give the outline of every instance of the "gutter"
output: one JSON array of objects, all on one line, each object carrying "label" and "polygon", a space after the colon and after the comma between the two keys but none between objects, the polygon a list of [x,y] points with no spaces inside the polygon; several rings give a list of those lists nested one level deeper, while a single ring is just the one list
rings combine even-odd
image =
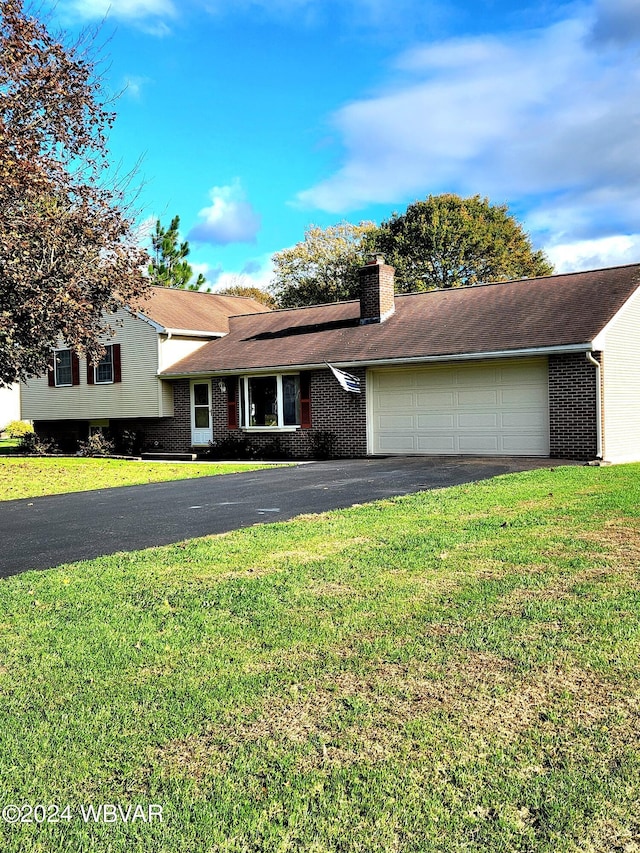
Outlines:
[{"label": "gutter", "polygon": [[[531,357],[567,353],[586,353],[594,349],[592,343],[577,344],[498,351],[449,354],[431,356],[378,359],[370,359],[359,361],[330,361],[333,365],[342,368],[401,366],[412,364],[426,364],[457,361],[487,360],[501,358]],[[303,370],[311,370],[326,369],[326,360],[315,363],[290,364],[282,365],[271,365],[264,367],[254,367],[240,366],[230,369],[211,368],[188,372],[175,373],[163,372],[159,378],[190,378],[200,376],[217,376],[247,374],[270,374],[276,372],[297,372]]]},{"label": "gutter", "polygon": [[602,370],[601,365],[593,356],[591,352],[587,350],[585,359],[596,367],[596,417],[597,421],[596,425],[597,429],[597,459],[602,460],[603,456],[602,416],[602,395],[601,374]]}]

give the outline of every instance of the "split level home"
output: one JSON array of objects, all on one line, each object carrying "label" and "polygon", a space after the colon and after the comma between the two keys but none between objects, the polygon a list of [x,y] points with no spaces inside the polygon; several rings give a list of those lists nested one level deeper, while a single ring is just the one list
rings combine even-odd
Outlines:
[{"label": "split level home", "polygon": [[[235,313],[223,333],[169,361],[158,359],[156,395],[164,402],[146,413],[155,420],[146,433],[169,452],[248,444],[257,451],[276,448],[293,457],[310,457],[321,448],[342,457],[401,454],[538,456],[581,460],[640,461],[640,265],[395,296],[393,269],[378,256],[360,270],[360,300],[288,310]],[[41,416],[31,402],[51,401],[57,390],[43,379],[32,397],[27,392],[24,416],[34,418],[39,429]],[[104,423],[111,417],[105,412],[88,423]],[[66,388],[68,412],[73,388]],[[135,370],[132,351],[127,369]]]},{"label": "split level home", "polygon": [[158,377],[161,371],[229,332],[229,316],[251,312],[255,314],[268,309],[254,299],[156,287],[151,287],[148,297],[130,309],[122,309],[104,319],[114,330],[114,335],[105,336],[106,352],[99,364],[94,365],[80,358],[62,342],[52,355],[48,374],[21,384],[22,417],[33,421],[37,433],[56,442],[61,449],[73,451],[94,432],[106,432],[119,444],[124,434],[135,435],[138,447],[164,447],[170,432],[170,443],[189,446],[191,441],[190,430],[181,435],[175,414],[182,404],[172,384]]}]

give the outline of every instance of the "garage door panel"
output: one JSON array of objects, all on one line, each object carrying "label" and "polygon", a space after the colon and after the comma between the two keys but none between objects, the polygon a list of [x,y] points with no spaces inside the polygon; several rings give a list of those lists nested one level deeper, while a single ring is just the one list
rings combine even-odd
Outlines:
[{"label": "garage door panel", "polygon": [[467,367],[456,368],[455,375],[456,384],[461,387],[494,386],[497,381],[497,371],[495,367],[482,367],[476,366],[473,372],[473,377],[470,373]]},{"label": "garage door panel", "polygon": [[545,456],[549,454],[548,443],[539,436],[521,433],[515,433],[502,436],[502,452],[506,455],[536,455]]},{"label": "garage door panel", "polygon": [[471,430],[497,429],[499,425],[499,417],[497,413],[460,413],[457,418],[457,424],[460,429]]},{"label": "garage door panel", "polygon": [[413,415],[408,415],[391,414],[387,415],[380,415],[378,418],[378,423],[379,429],[384,431],[405,430],[414,431],[415,427],[415,419]]},{"label": "garage door panel", "polygon": [[500,397],[501,403],[505,406],[512,406],[535,408],[542,407],[546,409],[547,401],[547,389],[529,385],[527,386],[500,388]]},{"label": "garage door panel", "polygon": [[400,409],[407,409],[413,407],[414,397],[412,393],[385,392],[377,394],[377,408],[380,410],[392,410],[396,411]]},{"label": "garage door panel", "polygon": [[446,409],[450,410],[455,404],[455,396],[453,391],[443,392],[445,391],[437,391],[429,392],[424,391],[416,393],[416,404],[418,409]]},{"label": "garage door panel", "polygon": [[488,407],[495,408],[498,404],[498,390],[485,388],[476,390],[462,390],[457,393],[457,403],[459,408],[474,407]]},{"label": "garage door panel", "polygon": [[442,429],[454,429],[455,425],[455,416],[451,413],[440,412],[442,413],[424,414],[419,414],[416,419],[416,426],[419,431],[425,430]]},{"label": "garage door panel", "polygon": [[402,452],[415,452],[420,450],[413,435],[405,435],[397,434],[382,435],[380,439],[380,451],[393,453]]},{"label": "garage door panel", "polygon": [[471,435],[460,435],[458,445],[460,454],[497,454],[500,450],[498,438],[496,435],[486,434],[488,435],[469,434]]},{"label": "garage door panel", "polygon": [[450,435],[418,435],[417,440],[417,451],[426,454],[450,454],[457,453],[454,436]]},{"label": "garage door panel", "polygon": [[373,453],[397,453],[549,455],[548,386],[547,359],[532,359],[490,364],[466,363],[451,368],[431,367],[373,370],[370,375],[372,417],[371,439]]},{"label": "garage door panel", "polygon": [[518,429],[525,432],[528,430],[535,432],[541,432],[545,429],[546,423],[546,418],[544,412],[534,411],[527,411],[525,412],[506,412],[501,415],[502,426],[506,429]]},{"label": "garage door panel", "polygon": [[497,375],[498,381],[502,384],[507,384],[516,382],[518,385],[527,384],[539,385],[540,375],[539,365],[532,363],[528,365],[521,363],[519,364],[501,365],[497,370]]},{"label": "garage door panel", "polygon": [[419,390],[424,389],[430,390],[442,387],[451,388],[455,383],[455,371],[450,368],[434,368],[429,371],[430,375],[418,372],[412,374],[412,386]]}]

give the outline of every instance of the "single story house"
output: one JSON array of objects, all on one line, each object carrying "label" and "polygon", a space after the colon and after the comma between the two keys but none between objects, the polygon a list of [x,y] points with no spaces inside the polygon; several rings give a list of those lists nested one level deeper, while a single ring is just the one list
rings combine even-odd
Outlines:
[{"label": "single story house", "polygon": [[[162,439],[168,450],[248,442],[257,448],[278,448],[294,457],[310,456],[321,447],[345,458],[379,454],[520,455],[620,462],[640,459],[640,265],[394,296],[393,269],[378,257],[362,269],[360,300],[229,318],[228,333],[159,368],[161,382],[173,386],[173,410]],[[349,372],[359,383],[359,394],[342,386],[330,367]]]},{"label": "single story house", "polygon": [[161,378],[160,373],[209,343],[228,334],[230,316],[247,313],[257,316],[268,308],[252,298],[229,296],[151,286],[147,297],[131,308],[121,310],[104,319],[114,330],[113,336],[105,336],[106,353],[99,364],[89,364],[71,351],[62,340],[52,356],[48,374],[21,384],[21,418],[32,420],[38,435],[55,440],[61,449],[75,451],[78,441],[85,441],[95,431],[108,433],[121,447],[135,445],[137,450],[164,447],[168,443],[188,447],[191,442],[191,430],[182,433],[174,412],[187,411],[191,405],[209,404],[198,396],[195,401],[178,399],[183,385],[176,385]]}]

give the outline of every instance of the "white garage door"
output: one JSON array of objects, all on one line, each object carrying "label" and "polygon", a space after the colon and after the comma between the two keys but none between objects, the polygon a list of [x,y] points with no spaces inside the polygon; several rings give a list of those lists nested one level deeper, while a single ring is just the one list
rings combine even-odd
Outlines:
[{"label": "white garage door", "polygon": [[371,370],[367,386],[370,393],[370,451],[375,454],[394,453],[520,455],[548,456],[549,452],[548,392],[547,359],[470,363],[448,366]]}]

